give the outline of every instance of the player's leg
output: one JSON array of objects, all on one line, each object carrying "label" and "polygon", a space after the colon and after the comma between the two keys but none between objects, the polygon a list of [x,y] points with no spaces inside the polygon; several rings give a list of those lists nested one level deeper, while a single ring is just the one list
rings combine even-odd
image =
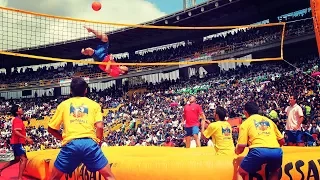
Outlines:
[{"label": "player's leg", "polygon": [[283,152],[281,148],[276,148],[274,149],[270,149],[266,150],[265,154],[267,157],[267,165],[266,169],[268,169],[270,173],[269,176],[269,180],[278,180],[279,178],[279,173],[280,173],[283,160]]},{"label": "player's leg", "polygon": [[80,164],[82,160],[82,156],[81,152],[74,141],[78,141],[77,140],[73,140],[66,145],[62,147],[54,163],[54,167],[53,168],[49,179],[52,180],[60,180],[64,173],[65,174],[69,174],[73,172]]},{"label": "player's leg", "polygon": [[251,174],[258,172],[261,168],[262,165],[266,163],[266,162],[263,152],[264,154],[263,148],[254,148],[250,149],[246,157],[245,156],[241,163],[238,170],[238,180],[243,180]]},{"label": "player's leg", "polygon": [[20,154],[20,162],[19,169],[18,180],[22,180],[23,173],[26,167],[27,161],[28,159],[27,158],[25,149],[24,149],[22,144],[19,144],[17,148],[18,149],[17,152],[19,156]]},{"label": "player's leg", "polygon": [[288,144],[286,145],[291,146],[295,146],[296,145],[296,141],[295,132],[294,131],[286,130],[286,132],[285,132],[288,138]]},{"label": "player's leg", "polygon": [[2,171],[7,168],[15,164],[20,162],[21,161],[21,157],[26,154],[24,150],[22,149],[21,151],[20,144],[14,144],[13,143],[12,148],[14,154],[14,158],[15,156],[14,160],[12,160],[8,162],[5,163],[0,169],[0,177],[2,172]]},{"label": "player's leg", "polygon": [[186,134],[185,137],[186,142],[185,145],[186,143],[186,148],[190,148],[191,140],[192,135],[193,137],[192,131],[192,127],[185,127]]},{"label": "player's leg", "polygon": [[297,145],[297,146],[301,146],[301,147],[305,146],[305,144],[303,138],[303,132],[298,130],[298,131],[295,132],[295,138]]},{"label": "player's leg", "polygon": [[105,179],[106,180],[115,180],[115,177],[111,170],[111,167],[108,163],[104,168],[100,169],[99,172]]},{"label": "player's leg", "polygon": [[81,51],[81,52],[83,55],[92,56],[94,53],[94,49],[90,48],[85,48],[84,50],[84,47]]},{"label": "player's leg", "polygon": [[91,139],[82,139],[81,142],[83,158],[83,162],[86,167],[90,172],[94,172],[98,171],[106,180],[115,180],[115,176],[113,174],[111,170],[110,164],[108,164],[108,161],[101,149],[97,143]]},{"label": "player's leg", "polygon": [[192,129],[192,133],[194,138],[196,142],[196,146],[198,147],[202,147],[201,146],[200,140],[198,135],[200,131],[198,126],[193,126]]}]

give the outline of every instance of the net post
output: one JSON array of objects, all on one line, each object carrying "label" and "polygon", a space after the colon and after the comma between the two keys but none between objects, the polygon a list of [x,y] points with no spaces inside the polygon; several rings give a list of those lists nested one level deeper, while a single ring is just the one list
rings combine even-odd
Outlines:
[{"label": "net post", "polygon": [[320,58],[320,1],[318,0],[310,0],[310,5],[312,12],[314,26],[314,30],[316,38],[318,49],[318,53]]}]

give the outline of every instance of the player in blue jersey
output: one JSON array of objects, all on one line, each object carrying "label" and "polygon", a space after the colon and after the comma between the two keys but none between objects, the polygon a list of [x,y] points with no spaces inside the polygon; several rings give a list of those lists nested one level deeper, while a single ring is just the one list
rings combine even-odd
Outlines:
[{"label": "player in blue jersey", "polygon": [[112,57],[112,56],[108,54],[109,44],[109,40],[107,35],[103,33],[97,31],[91,28],[87,27],[85,27],[89,33],[94,33],[97,38],[101,39],[102,43],[100,44],[94,49],[90,47],[81,50],[81,53],[84,55],[90,56],[95,60],[93,61],[104,62],[107,64],[105,65],[99,65],[99,67],[102,71],[107,72],[110,76],[115,77],[119,77],[117,76],[127,74],[128,70],[128,67],[124,66],[114,65],[109,64],[109,63],[113,63],[115,62]]}]

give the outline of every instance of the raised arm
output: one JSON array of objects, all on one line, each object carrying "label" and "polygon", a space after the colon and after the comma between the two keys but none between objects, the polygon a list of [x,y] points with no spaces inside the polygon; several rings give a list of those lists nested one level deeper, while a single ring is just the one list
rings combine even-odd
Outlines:
[{"label": "raised arm", "polygon": [[95,30],[91,28],[85,26],[85,27],[89,33],[91,33],[95,34],[96,37],[100,39],[102,40],[100,41],[107,42],[108,42],[108,36],[105,34]]}]

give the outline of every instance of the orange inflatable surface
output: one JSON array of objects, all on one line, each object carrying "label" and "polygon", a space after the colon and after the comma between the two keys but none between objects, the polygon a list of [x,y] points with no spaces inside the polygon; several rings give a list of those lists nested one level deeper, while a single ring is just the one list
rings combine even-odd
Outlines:
[{"label": "orange inflatable surface", "polygon": [[313,19],[314,25],[314,29],[317,43],[319,55],[320,55],[320,1],[318,0],[310,0],[310,5],[312,12]]},{"label": "orange inflatable surface", "polygon": [[[222,156],[215,155],[214,149],[206,147],[190,149],[180,148],[156,147],[143,147],[112,147],[104,148],[103,151],[110,163],[117,180],[135,180],[139,179],[156,180],[184,180],[188,179],[211,180],[231,180],[235,179],[236,171],[242,159],[246,152],[239,156]],[[282,172],[280,176],[282,180],[310,179],[319,180],[320,160],[320,148],[314,147],[283,147],[284,154]],[[45,180],[49,177],[55,158],[60,150],[36,151],[28,154],[30,158],[27,167],[26,175],[28,175],[38,179]],[[67,174],[61,179],[68,180],[101,180],[103,179],[98,172],[89,172],[86,167],[81,165],[71,174]],[[249,180],[263,180],[267,178],[268,170],[263,166],[261,171],[246,178]]]}]

